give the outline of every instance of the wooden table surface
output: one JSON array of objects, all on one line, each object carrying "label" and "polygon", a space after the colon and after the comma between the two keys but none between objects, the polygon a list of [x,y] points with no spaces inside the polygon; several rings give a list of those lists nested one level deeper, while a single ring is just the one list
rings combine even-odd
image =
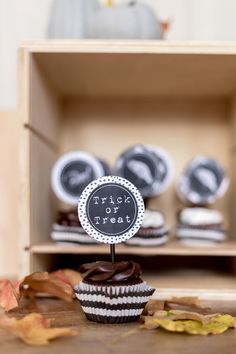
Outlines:
[{"label": "wooden table surface", "polygon": [[[82,312],[79,304],[76,300],[72,303],[66,303],[60,300],[50,299],[41,299],[33,302],[28,301],[24,303],[21,309],[17,310],[12,313],[14,316],[21,317],[31,312],[37,312],[42,313],[45,317],[54,319],[53,324],[56,326],[75,326],[78,330],[79,334],[75,337],[63,338],[57,339],[48,346],[44,347],[35,347],[29,346],[14,338],[5,332],[0,331],[0,353],[9,354],[17,353],[34,354],[77,354],[90,354],[94,353],[99,354],[118,354],[132,353],[136,354],[155,353],[172,354],[177,353],[206,354],[232,354],[236,352],[236,331],[232,328],[222,335],[208,336],[195,336],[184,334],[179,334],[169,333],[162,330],[149,330],[141,329],[139,322],[124,324],[108,325],[95,323],[87,321]],[[206,306],[210,306],[213,312],[226,312],[236,316],[236,302],[225,303],[217,302],[206,303]]]}]

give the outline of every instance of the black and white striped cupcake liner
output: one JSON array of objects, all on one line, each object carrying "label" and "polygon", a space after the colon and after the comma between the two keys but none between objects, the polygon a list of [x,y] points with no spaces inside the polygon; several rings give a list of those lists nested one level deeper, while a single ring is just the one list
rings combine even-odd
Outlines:
[{"label": "black and white striped cupcake liner", "polygon": [[88,320],[105,323],[123,323],[137,320],[140,316],[146,304],[155,290],[144,282],[139,284],[122,286],[108,285],[93,285],[81,282],[74,290],[77,297]]}]

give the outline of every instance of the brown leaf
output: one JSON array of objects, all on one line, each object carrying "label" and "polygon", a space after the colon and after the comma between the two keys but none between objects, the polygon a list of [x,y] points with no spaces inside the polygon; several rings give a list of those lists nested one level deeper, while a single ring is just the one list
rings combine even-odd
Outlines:
[{"label": "brown leaf", "polygon": [[164,310],[165,306],[165,301],[159,300],[149,300],[144,309],[143,314],[144,316],[148,315],[152,315],[157,311]]},{"label": "brown leaf", "polygon": [[60,279],[56,277],[45,272],[40,273],[34,273],[24,278],[23,282],[21,284],[20,291],[22,295],[33,296],[37,293],[44,293],[55,296],[66,301],[72,301],[75,295],[72,286],[66,283]]},{"label": "brown leaf", "polygon": [[17,307],[18,307],[21,295],[20,294],[19,285],[20,287],[20,281],[18,281],[12,282],[8,280],[5,280],[1,282],[0,304],[1,307],[7,311],[9,311]]},{"label": "brown leaf", "polygon": [[167,303],[175,304],[189,307],[198,308],[203,308],[198,297],[173,297],[173,298],[167,301]]},{"label": "brown leaf", "polygon": [[33,313],[19,320],[14,318],[10,318],[4,315],[0,316],[0,328],[5,330],[11,333],[26,343],[30,345],[45,345],[49,344],[49,341],[58,337],[65,336],[73,336],[77,334],[77,332],[70,328],[50,328],[50,320],[44,319],[42,315]]},{"label": "brown leaf", "polygon": [[19,302],[22,296],[35,297],[36,295],[44,293],[50,295],[55,296],[62,299],[66,301],[72,301],[75,296],[73,289],[74,285],[78,284],[81,280],[80,273],[69,269],[65,269],[50,274],[46,272],[40,273],[34,273],[24,278],[23,280],[19,281],[12,282],[8,280],[0,280],[0,306],[7,311],[11,310],[19,306]]},{"label": "brown leaf", "polygon": [[157,319],[152,316],[141,316],[141,320],[145,323],[142,326],[142,328],[149,329],[155,329],[159,327],[159,325],[157,321]]},{"label": "brown leaf", "polygon": [[52,276],[54,276],[69,284],[73,287],[78,284],[79,284],[81,280],[81,276],[80,273],[71,269],[62,269],[64,270],[59,270],[49,274]]},{"label": "brown leaf", "polygon": [[200,322],[203,324],[207,324],[211,319],[212,318],[217,316],[220,314],[203,315],[196,312],[188,311],[175,310],[171,310],[169,311],[158,311],[154,313],[153,318],[157,319],[165,318],[169,320],[175,321],[176,320],[192,320]]}]

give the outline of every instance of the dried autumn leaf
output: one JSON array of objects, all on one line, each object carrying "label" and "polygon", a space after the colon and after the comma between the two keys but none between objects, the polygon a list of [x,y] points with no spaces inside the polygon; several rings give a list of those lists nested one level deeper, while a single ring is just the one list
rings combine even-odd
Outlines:
[{"label": "dried autumn leaf", "polygon": [[198,321],[204,324],[208,323],[211,319],[212,318],[217,316],[220,314],[203,315],[199,313],[190,311],[172,310],[170,311],[158,311],[154,313],[153,317],[156,318],[165,318],[171,320],[193,320]]},{"label": "dried autumn leaf", "polygon": [[0,306],[7,311],[9,311],[17,307],[18,307],[20,299],[20,291],[19,289],[20,285],[20,281],[10,282],[12,281],[6,280],[1,283],[0,303]]},{"label": "dried autumn leaf", "polygon": [[147,329],[155,329],[159,327],[160,326],[158,322],[157,323],[157,319],[152,316],[141,316],[141,320],[145,323],[140,327]]},{"label": "dried autumn leaf", "polygon": [[37,293],[44,293],[55,296],[66,301],[72,301],[75,295],[72,286],[66,283],[60,279],[54,276],[49,274],[46,272],[41,272],[43,273],[37,272],[39,273],[34,273],[24,278],[23,282],[21,284],[20,291],[22,295],[34,296]]},{"label": "dried autumn leaf", "polygon": [[70,283],[73,287],[78,284],[79,284],[82,278],[81,277],[80,273],[71,269],[64,269],[63,271],[67,278],[69,279]]},{"label": "dried autumn leaf", "polygon": [[164,318],[165,319],[154,319],[160,326],[166,330],[173,332],[185,332],[191,334],[198,335],[219,334],[223,333],[228,329],[234,326],[234,318],[229,315],[218,315],[214,316],[205,324],[198,321],[192,320],[172,320]]},{"label": "dried autumn leaf", "polygon": [[73,287],[78,284],[81,280],[81,276],[80,273],[71,269],[62,269],[64,270],[59,270],[49,274],[52,276],[54,276],[69,284]]},{"label": "dried autumn leaf", "polygon": [[43,318],[40,314],[33,313],[19,320],[14,318],[10,318],[4,315],[0,317],[0,328],[9,332],[19,338],[26,343],[32,345],[45,345],[49,344],[49,341],[58,337],[65,336],[73,336],[77,334],[77,332],[70,328],[50,328],[50,321]]},{"label": "dried autumn leaf", "polygon": [[6,280],[0,280],[0,295],[2,291],[4,287],[4,285]]},{"label": "dried autumn leaf", "polygon": [[203,308],[198,297],[174,297],[167,301],[167,303],[169,303],[179,305],[190,307],[197,308]]},{"label": "dried autumn leaf", "polygon": [[146,305],[143,312],[143,315],[152,315],[157,311],[164,310],[165,305],[165,301],[161,300],[150,300]]},{"label": "dried autumn leaf", "polygon": [[165,319],[173,321],[182,320],[194,320],[200,322],[204,324],[209,322],[211,317],[213,317],[217,315],[205,316],[195,312],[184,311],[176,310],[172,310],[170,311],[157,311],[152,315],[154,316],[142,316],[141,320],[142,319],[144,323],[143,328],[150,329],[158,328],[159,324],[157,320],[161,319]]}]

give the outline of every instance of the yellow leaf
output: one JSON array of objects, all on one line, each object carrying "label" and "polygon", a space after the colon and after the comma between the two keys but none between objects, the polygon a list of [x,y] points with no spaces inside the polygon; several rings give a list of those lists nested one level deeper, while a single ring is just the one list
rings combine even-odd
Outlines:
[{"label": "yellow leaf", "polygon": [[185,332],[191,334],[205,335],[212,334],[220,334],[224,332],[229,328],[234,327],[234,318],[229,315],[216,315],[209,319],[208,323],[204,323],[194,320],[172,320],[164,318],[165,319],[156,319],[157,323],[163,328],[169,331],[176,332]]},{"label": "yellow leaf", "polygon": [[45,319],[39,314],[33,313],[19,320],[15,318],[10,318],[4,315],[0,316],[0,328],[5,330],[11,333],[26,343],[30,345],[36,345],[36,346],[49,344],[49,341],[58,337],[65,336],[73,336],[77,334],[77,332],[70,328],[50,328],[50,321]]}]

